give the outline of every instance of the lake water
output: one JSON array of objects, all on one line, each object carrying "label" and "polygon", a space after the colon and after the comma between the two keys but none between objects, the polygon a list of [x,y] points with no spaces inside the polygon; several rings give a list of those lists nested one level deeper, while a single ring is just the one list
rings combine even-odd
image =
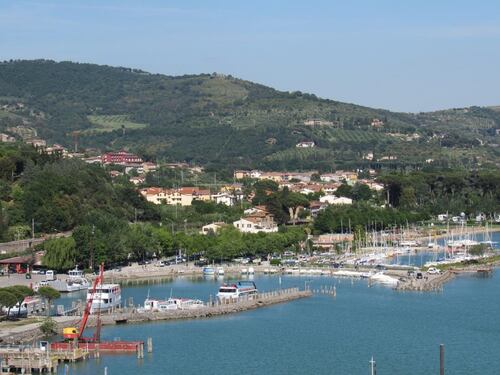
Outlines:
[{"label": "lake water", "polygon": [[[446,373],[455,375],[500,374],[500,272],[496,270],[491,277],[461,276],[447,284],[442,293],[404,293],[380,286],[369,287],[365,280],[336,279],[327,277],[304,277],[282,276],[282,287],[303,286],[306,281],[314,290],[324,286],[337,286],[337,296],[315,295],[310,298],[233,315],[210,319],[103,327],[102,336],[105,341],[117,338],[131,340],[146,340],[147,336],[153,338],[154,352],[140,361],[133,355],[103,355],[100,359],[69,365],[70,374],[101,375],[107,366],[109,375],[164,374],[369,374],[369,361],[372,355],[377,360],[377,374],[439,374],[439,343],[445,344]],[[215,294],[220,281],[178,279],[170,283],[123,288],[123,298],[133,297],[135,304],[141,303],[149,292],[154,297],[182,296],[207,300],[210,294]],[[260,290],[279,289],[279,278],[275,276],[257,276],[255,281]],[[59,374],[65,373],[61,366]]]}]

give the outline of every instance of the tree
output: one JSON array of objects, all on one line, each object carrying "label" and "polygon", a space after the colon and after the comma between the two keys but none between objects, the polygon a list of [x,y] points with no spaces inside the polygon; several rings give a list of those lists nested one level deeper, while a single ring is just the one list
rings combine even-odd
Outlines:
[{"label": "tree", "polygon": [[18,316],[20,316],[21,307],[23,302],[26,297],[34,295],[34,291],[30,288],[26,286],[20,285],[17,285],[9,287],[3,289],[6,290],[11,293],[16,297],[16,304],[18,304]]},{"label": "tree", "polygon": [[485,252],[487,248],[487,245],[485,244],[480,244],[476,245],[473,245],[468,251],[470,255],[477,256],[482,256]]},{"label": "tree", "polygon": [[352,196],[352,187],[347,184],[348,183],[344,183],[340,186],[339,186],[335,192],[336,195],[338,196],[351,198]]},{"label": "tree", "polygon": [[370,189],[368,185],[364,184],[356,183],[352,189],[352,198],[356,201],[367,201],[371,199],[373,194],[372,195],[372,190]]},{"label": "tree", "polygon": [[49,268],[59,270],[67,270],[75,267],[77,255],[76,252],[76,243],[72,236],[66,238],[61,238],[51,239],[44,242],[43,247],[45,253],[42,260],[43,264]]},{"label": "tree", "polygon": [[55,335],[57,332],[57,322],[53,319],[49,317],[47,317],[40,326],[39,328],[42,333],[45,337],[49,337]]},{"label": "tree", "polygon": [[53,288],[49,286],[43,286],[39,288],[37,293],[46,301],[47,316],[50,316],[50,310],[51,302],[56,299],[60,298],[61,295],[60,292]]},{"label": "tree", "polygon": [[[9,291],[4,288],[0,290],[0,308],[4,307],[8,309],[8,311],[7,315],[9,315],[10,311],[11,308],[15,306],[17,302],[17,298],[16,295]],[[0,311],[1,313],[1,308]]]}]

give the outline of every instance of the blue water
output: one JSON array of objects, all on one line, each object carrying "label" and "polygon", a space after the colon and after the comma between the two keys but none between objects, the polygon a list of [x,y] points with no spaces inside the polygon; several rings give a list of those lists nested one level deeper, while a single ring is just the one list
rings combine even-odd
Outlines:
[{"label": "blue water", "polygon": [[[500,374],[500,325],[497,320],[500,315],[500,271],[489,278],[462,276],[447,284],[443,293],[401,293],[382,287],[368,287],[366,281],[338,280],[326,277],[306,278],[288,276],[282,278],[282,287],[303,286],[306,281],[315,289],[323,285],[336,285],[337,297],[318,295],[305,299],[239,314],[209,319],[121,326],[107,326],[103,328],[103,340],[118,338],[132,340],[153,338],[154,352],[141,360],[132,355],[105,355],[98,359],[70,365],[70,374],[103,374],[106,365],[110,374],[200,374],[369,374],[369,359],[373,355],[377,363],[378,374],[425,374],[438,373],[440,343],[446,344],[446,374]],[[136,302],[142,301],[148,292],[155,296],[168,296],[172,287],[174,294],[206,299],[208,294],[215,293],[218,283],[214,281],[192,281],[185,279],[162,285],[124,288],[124,297],[133,296]],[[254,279],[260,289],[279,288],[278,277],[261,276]]]}]

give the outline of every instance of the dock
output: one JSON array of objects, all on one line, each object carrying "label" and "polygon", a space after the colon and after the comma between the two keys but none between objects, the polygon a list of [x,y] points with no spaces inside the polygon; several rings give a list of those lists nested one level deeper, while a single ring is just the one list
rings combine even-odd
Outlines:
[{"label": "dock", "polygon": [[35,347],[23,345],[18,345],[14,346],[4,346],[0,347],[0,372],[3,374],[16,374],[21,373],[25,374],[40,373],[56,373],[59,362],[75,362],[86,359],[89,355],[89,351],[81,349],[52,350],[48,347]]}]

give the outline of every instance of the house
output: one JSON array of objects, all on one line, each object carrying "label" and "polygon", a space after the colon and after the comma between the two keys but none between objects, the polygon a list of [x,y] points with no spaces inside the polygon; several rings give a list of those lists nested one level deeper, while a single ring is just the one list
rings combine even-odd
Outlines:
[{"label": "house", "polygon": [[303,141],[296,144],[297,149],[298,148],[314,148],[315,146],[315,142],[311,141]]},{"label": "house", "polygon": [[320,119],[308,119],[304,121],[304,125],[309,126],[333,126],[334,124],[334,122]]},{"label": "house", "polygon": [[143,169],[144,173],[153,172],[157,170],[157,166],[155,163],[149,162],[143,162],[142,165],[142,171]]},{"label": "house", "polygon": [[234,178],[238,180],[250,177],[251,172],[247,170],[235,170],[233,173]]},{"label": "house", "polygon": [[279,172],[262,172],[260,176],[258,177],[260,181],[261,180],[271,180],[276,182],[279,183],[283,181],[284,181],[284,177],[283,173]]},{"label": "house", "polygon": [[46,146],[46,141],[42,139],[38,138],[31,138],[27,140],[26,139],[26,143],[31,145],[36,148],[39,148],[44,149]]},{"label": "house", "polygon": [[211,200],[215,202],[217,204],[223,204],[227,206],[234,206],[237,201],[237,197],[234,195],[230,194],[226,192],[219,192],[221,193],[214,194],[212,195]]},{"label": "house", "polygon": [[339,170],[333,173],[322,174],[319,179],[324,182],[342,182],[344,181],[353,183],[357,181],[357,172],[351,171],[347,171]]},{"label": "house", "polygon": [[320,198],[320,202],[327,203],[331,205],[351,205],[352,203],[352,199],[345,197],[338,197],[334,195],[326,195],[321,197]]},{"label": "house", "polygon": [[237,221],[233,222],[233,226],[237,228],[239,231],[247,233],[253,233],[264,232],[269,233],[278,231],[278,227],[274,220],[273,215],[268,212],[266,206],[255,206],[254,208],[248,209],[244,211],[245,216],[241,218]]},{"label": "house", "polygon": [[52,155],[67,156],[68,154],[68,153],[67,149],[63,147],[64,146],[57,144],[55,144],[51,146],[46,148],[45,151],[47,154]]},{"label": "house", "polygon": [[379,119],[376,118],[372,120],[371,123],[372,128],[380,129],[381,128],[384,126],[384,122]]},{"label": "house", "polygon": [[353,242],[353,234],[345,233],[335,233],[333,234],[326,234],[320,235],[316,237],[313,237],[313,246],[328,250],[333,250],[335,245],[339,243],[346,242]]},{"label": "house", "polygon": [[216,234],[219,230],[226,226],[227,226],[227,224],[223,222],[216,222],[205,225],[201,228],[200,234],[206,235],[212,233],[212,234]]},{"label": "house", "polygon": [[268,215],[264,217],[252,216],[244,217],[237,221],[233,222],[233,226],[237,228],[240,232],[249,233],[257,233],[262,232],[267,233],[278,232],[278,227],[274,221],[272,215]]},{"label": "house", "polygon": [[91,157],[83,158],[82,160],[89,164],[100,164],[102,163],[102,159],[101,156],[95,156]]},{"label": "house", "polygon": [[211,200],[211,195],[209,190],[204,190],[197,187],[184,187],[177,189],[166,189],[155,187],[140,189],[141,196],[142,194],[146,200],[155,204],[160,204],[190,206],[194,200],[209,201]]},{"label": "house", "polygon": [[139,185],[144,183],[145,182],[145,178],[142,176],[139,176],[135,177],[131,177],[130,176],[129,181],[135,185]]},{"label": "house", "polygon": [[16,141],[17,140],[13,137],[9,135],[4,133],[0,133],[0,142],[7,142],[11,143]]},{"label": "house", "polygon": [[311,201],[309,206],[309,210],[311,214],[312,217],[316,217],[321,211],[325,210],[328,206],[328,204],[324,202],[316,201]]},{"label": "house", "polygon": [[101,160],[102,164],[117,164],[121,165],[138,164],[142,164],[143,160],[139,156],[122,150],[123,151],[105,153],[101,156]]}]

